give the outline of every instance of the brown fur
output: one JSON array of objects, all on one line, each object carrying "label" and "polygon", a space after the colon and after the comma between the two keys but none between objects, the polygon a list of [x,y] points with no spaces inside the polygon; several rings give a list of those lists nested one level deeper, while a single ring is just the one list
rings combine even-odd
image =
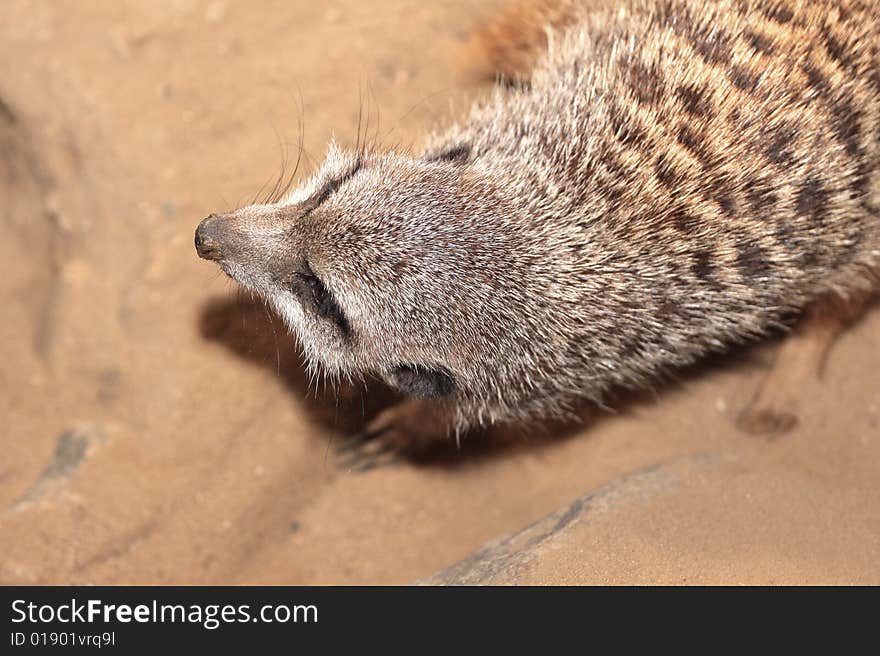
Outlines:
[{"label": "brown fur", "polygon": [[[788,322],[803,308],[828,293],[846,296],[871,285],[868,272],[880,258],[880,7],[860,0],[636,0],[618,9],[594,12],[588,2],[541,2],[533,12],[519,11],[489,30],[488,57],[503,74],[521,78],[530,66],[529,84],[500,89],[462,122],[436,134],[421,156],[333,150],[310,183],[279,203],[252,206],[202,224],[200,252],[272,302],[300,337],[308,361],[336,378],[376,373],[398,388],[426,397],[456,428],[565,413],[581,398],[599,399],[614,385],[642,385],[669,370]],[[534,20],[524,33],[516,26]]]},{"label": "brown fur", "polygon": [[[571,25],[584,13],[586,3],[575,0],[533,0],[517,2],[472,34],[466,53],[466,61],[473,72],[493,78],[498,77],[513,82],[523,82],[528,80],[538,60],[546,51],[550,35]],[[601,4],[598,0],[594,4]]]}]

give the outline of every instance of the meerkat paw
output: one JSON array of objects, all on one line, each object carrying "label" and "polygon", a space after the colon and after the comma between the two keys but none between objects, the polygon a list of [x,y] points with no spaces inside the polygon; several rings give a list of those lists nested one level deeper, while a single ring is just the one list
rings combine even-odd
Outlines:
[{"label": "meerkat paw", "polygon": [[737,417],[736,424],[742,430],[750,434],[771,437],[779,436],[794,429],[798,423],[797,405],[805,386],[819,384],[826,358],[837,337],[862,314],[872,298],[873,292],[859,290],[846,299],[830,296],[814,303],[807,309],[803,318],[792,335],[784,341],[769,372],[759,386],[751,401]]},{"label": "meerkat paw", "polygon": [[383,410],[359,433],[345,440],[337,450],[336,464],[339,468],[361,472],[400,463],[404,457],[417,455],[439,444],[447,437],[448,425],[442,406],[436,402],[417,399],[409,399]]}]

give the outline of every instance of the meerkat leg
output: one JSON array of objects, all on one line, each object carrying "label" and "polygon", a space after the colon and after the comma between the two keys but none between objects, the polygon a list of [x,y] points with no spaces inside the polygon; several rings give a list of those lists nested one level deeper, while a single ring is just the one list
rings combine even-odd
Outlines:
[{"label": "meerkat leg", "polygon": [[447,408],[441,402],[411,398],[385,409],[369,422],[363,431],[345,441],[337,450],[337,464],[340,468],[364,471],[396,463],[403,456],[420,454],[441,443],[449,437],[450,421]]},{"label": "meerkat leg", "polygon": [[876,294],[876,291],[856,291],[846,300],[831,296],[821,299],[808,307],[795,331],[781,345],[771,369],[760,384],[750,403],[739,415],[736,422],[739,428],[750,434],[772,436],[783,434],[797,425],[798,392],[804,385],[821,378],[827,356],[836,339],[862,314]]}]

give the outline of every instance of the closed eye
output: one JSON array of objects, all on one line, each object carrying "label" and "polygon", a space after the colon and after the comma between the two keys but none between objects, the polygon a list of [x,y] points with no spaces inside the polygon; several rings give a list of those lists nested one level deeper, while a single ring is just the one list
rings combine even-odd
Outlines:
[{"label": "closed eye", "polygon": [[307,265],[308,272],[296,272],[293,276],[291,283],[303,303],[309,304],[319,316],[334,321],[346,335],[349,331],[349,324],[342,310],[332,294],[318,277],[311,272]]}]

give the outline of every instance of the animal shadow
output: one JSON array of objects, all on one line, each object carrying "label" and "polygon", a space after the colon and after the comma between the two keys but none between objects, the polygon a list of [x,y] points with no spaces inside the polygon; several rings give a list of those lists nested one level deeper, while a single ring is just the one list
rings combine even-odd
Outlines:
[{"label": "animal shadow", "polygon": [[[263,368],[267,373],[280,379],[312,422],[338,436],[333,441],[338,450],[345,451],[348,439],[361,433],[369,421],[382,410],[401,400],[401,396],[378,380],[370,380],[365,383],[340,383],[336,388],[311,381],[302,360],[300,346],[277,315],[260,301],[240,296],[230,298],[222,297],[209,300],[203,307],[199,316],[198,328],[202,338],[222,345],[250,364]],[[583,421],[573,422],[555,422],[523,427],[500,426],[470,432],[459,440],[449,439],[419,450],[398,453],[395,462],[405,461],[417,465],[454,467],[495,457],[517,450],[538,448],[550,440],[572,435],[583,426]]]},{"label": "animal shadow", "polygon": [[[199,320],[199,331],[206,340],[220,343],[240,357],[280,378],[312,421],[340,437],[333,440],[338,450],[345,451],[349,439],[361,434],[370,420],[382,410],[401,400],[401,396],[378,380],[370,380],[365,383],[341,383],[335,388],[311,382],[300,355],[300,347],[278,316],[257,299],[239,298],[214,298],[203,307]],[[711,356],[662,382],[658,391],[612,390],[601,407],[586,401],[576,408],[568,419],[535,421],[516,426],[500,425],[470,432],[458,440],[445,440],[418,450],[398,453],[389,462],[405,461],[415,465],[458,467],[526,450],[539,450],[551,444],[577,436],[583,439],[585,429],[659,401],[664,392],[679,387],[707,371],[738,367],[753,360],[750,349],[738,348],[728,353]],[[362,471],[374,468],[375,464],[367,462]]]},{"label": "animal shadow", "polygon": [[379,381],[369,381],[365,384],[352,384],[341,381],[338,385],[324,384],[323,379],[310,380],[302,359],[300,346],[277,315],[260,301],[240,297],[236,298],[216,298],[207,302],[200,313],[198,326],[201,336],[207,340],[221,344],[246,361],[267,371],[281,380],[313,422],[333,432],[348,435],[361,430],[367,421],[399,398],[388,388]]}]

